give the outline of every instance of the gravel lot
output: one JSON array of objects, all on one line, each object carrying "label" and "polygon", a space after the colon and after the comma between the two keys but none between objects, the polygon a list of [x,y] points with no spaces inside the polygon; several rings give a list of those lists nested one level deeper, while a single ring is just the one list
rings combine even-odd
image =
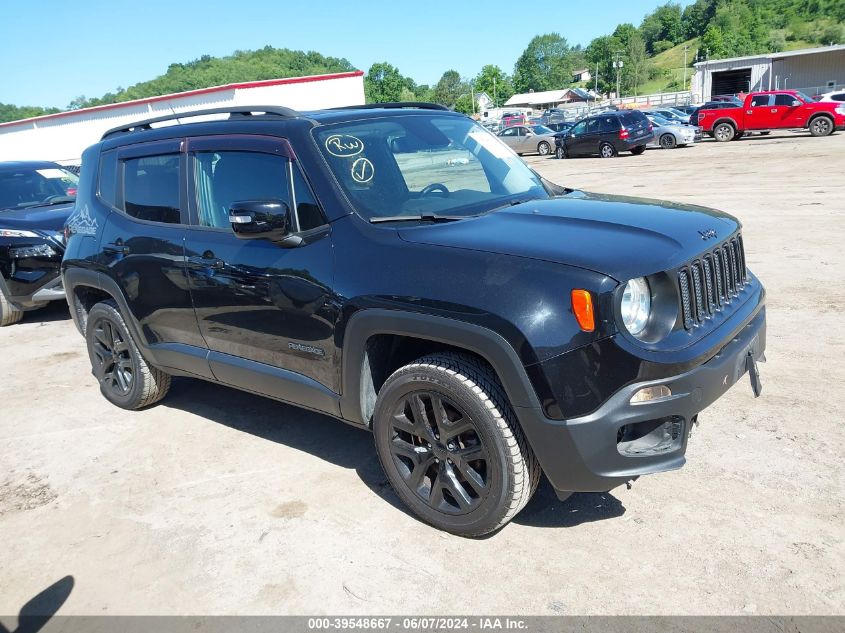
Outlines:
[{"label": "gravel lot", "polygon": [[845,484],[843,408],[845,404],[843,245],[845,229],[845,132],[825,139],[777,131],[770,136],[673,150],[650,150],[638,158],[560,160],[529,157],[528,162],[552,180],[577,188],[706,204],[742,218],[749,264],[768,287],[769,337],[762,398],[755,400],[745,379],[701,416],[683,470],[649,477],[606,494],[579,494],[561,504],[546,483],[510,526],[486,540],[467,540],[440,533],[416,521],[401,508],[377,464],[370,435],[334,420],[254,396],[192,380],[176,379],[170,397],[153,409],[129,414],[106,403],[94,383],[83,343],[61,304],[27,316],[23,323],[0,331],[0,614],[15,615],[25,602],[67,574],[75,580],[63,614],[515,613],[522,614],[845,614]]}]

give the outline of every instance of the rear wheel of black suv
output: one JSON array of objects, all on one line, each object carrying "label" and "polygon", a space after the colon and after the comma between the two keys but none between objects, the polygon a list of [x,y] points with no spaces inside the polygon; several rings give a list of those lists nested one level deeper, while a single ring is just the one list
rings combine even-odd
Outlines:
[{"label": "rear wheel of black suv", "polygon": [[18,309],[7,300],[1,289],[0,291],[0,327],[2,327],[14,324],[18,322],[22,319],[24,312]]},{"label": "rear wheel of black suv", "polygon": [[602,158],[611,158],[617,156],[617,150],[612,144],[608,143],[602,143],[599,149],[599,153]]},{"label": "rear wheel of black suv", "polygon": [[640,155],[645,152],[646,148],[646,146],[645,145],[641,145],[633,148],[631,150],[632,155]]},{"label": "rear wheel of black suv", "polygon": [[149,365],[141,355],[129,332],[121,314],[114,303],[110,301],[96,304],[88,314],[86,329],[86,340],[93,373],[100,385],[101,392],[110,402],[124,409],[134,410],[148,406],[162,399],[168,392],[171,382],[171,375]]},{"label": "rear wheel of black suv", "polygon": [[383,468],[394,490],[415,515],[435,527],[462,536],[472,537],[484,535],[505,525],[525,506],[536,489],[541,475],[539,465],[518,424],[502,387],[490,368],[472,356],[455,353],[444,353],[424,357],[399,369],[389,377],[379,392],[373,420],[376,449]]}]

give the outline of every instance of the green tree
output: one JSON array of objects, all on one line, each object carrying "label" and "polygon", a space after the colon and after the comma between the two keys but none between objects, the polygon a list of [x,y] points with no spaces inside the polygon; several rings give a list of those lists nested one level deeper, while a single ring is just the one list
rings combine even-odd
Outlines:
[{"label": "green tree", "polygon": [[386,62],[372,64],[365,78],[365,94],[368,103],[380,103],[401,101],[403,96],[403,89],[412,92],[397,68]]},{"label": "green tree", "polygon": [[667,2],[645,17],[640,27],[640,32],[645,42],[647,51],[655,54],[654,44],[659,41],[668,41],[675,45],[683,40],[684,30],[682,24],[682,12],[681,7],[678,3]]},{"label": "green tree", "polygon": [[687,6],[683,11],[682,18],[683,38],[690,39],[703,36],[715,14],[716,6],[716,0],[697,0],[692,4]]},{"label": "green tree", "polygon": [[0,122],[6,122],[45,115],[60,112],[59,108],[46,108],[35,106],[17,106],[10,104],[0,103]]},{"label": "green tree", "polygon": [[516,62],[513,79],[514,89],[518,92],[538,91],[560,89],[571,84],[573,68],[575,62],[571,55],[571,49],[565,38],[556,33],[534,36]]},{"label": "green tree", "polygon": [[616,88],[615,80],[616,72],[613,66],[614,54],[622,49],[622,45],[615,37],[606,35],[598,37],[591,41],[585,50],[587,62],[592,73],[596,73],[598,67],[598,91],[605,93],[614,92]]},{"label": "green tree", "polygon": [[485,65],[473,81],[473,88],[476,93],[485,92],[491,99],[495,98],[498,105],[508,100],[514,93],[513,85],[510,77],[496,65]]},{"label": "green tree", "polygon": [[635,95],[638,94],[639,87],[647,76],[649,63],[644,39],[637,32],[630,36],[626,48],[627,65],[626,63],[626,85]]},{"label": "green tree", "polygon": [[469,90],[461,78],[458,72],[454,70],[447,70],[435,86],[434,91],[434,101],[447,107],[454,109],[462,93]]}]

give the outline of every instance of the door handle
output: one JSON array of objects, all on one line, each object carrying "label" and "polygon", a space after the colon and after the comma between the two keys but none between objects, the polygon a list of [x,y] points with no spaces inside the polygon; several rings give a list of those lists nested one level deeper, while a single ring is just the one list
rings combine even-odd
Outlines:
[{"label": "door handle", "polygon": [[225,262],[221,259],[214,257],[212,253],[210,256],[202,255],[204,256],[191,256],[187,258],[188,262],[199,267],[207,268],[220,269],[225,266]]},{"label": "door handle", "polygon": [[125,255],[129,254],[129,249],[124,243],[122,239],[118,238],[115,242],[103,245],[102,249],[105,253]]},{"label": "door handle", "polygon": [[771,110],[772,113],[776,113],[779,111],[775,108],[774,108],[772,109]]}]

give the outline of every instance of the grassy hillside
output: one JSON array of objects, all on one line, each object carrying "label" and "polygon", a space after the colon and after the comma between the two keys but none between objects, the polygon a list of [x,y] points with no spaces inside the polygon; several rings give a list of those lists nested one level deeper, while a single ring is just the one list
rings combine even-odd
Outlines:
[{"label": "grassy hillside", "polygon": [[[684,46],[688,46],[687,55],[687,61],[690,65],[699,47],[699,38],[693,38],[658,54],[651,58],[653,78],[644,83],[639,90],[639,94],[650,94],[660,92],[669,92],[683,90],[684,72]],[[687,86],[689,84],[693,69],[687,68]]]}]

